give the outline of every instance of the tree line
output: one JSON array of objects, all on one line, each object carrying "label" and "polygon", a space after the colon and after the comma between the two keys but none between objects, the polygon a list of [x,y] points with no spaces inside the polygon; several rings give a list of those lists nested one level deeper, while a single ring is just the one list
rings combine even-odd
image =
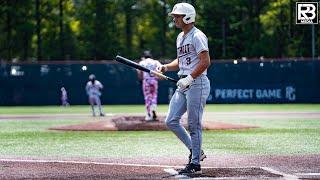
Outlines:
[{"label": "tree line", "polygon": [[[111,60],[118,54],[131,58],[138,58],[144,50],[151,50],[154,56],[158,58],[174,58],[176,54],[175,40],[180,29],[176,29],[172,20],[168,15],[175,3],[183,1],[167,0],[1,0],[0,9],[0,59],[10,61],[14,59],[21,61],[62,60]],[[250,58],[258,58],[262,56],[268,58],[295,57],[312,57],[312,38],[315,42],[315,56],[318,56],[320,39],[319,25],[299,25],[295,23],[296,4],[294,0],[230,0],[200,1],[192,0],[188,2],[195,6],[197,13],[196,26],[208,36],[209,42],[210,54],[213,59],[224,59],[245,57]],[[312,27],[315,33],[312,37]]]}]

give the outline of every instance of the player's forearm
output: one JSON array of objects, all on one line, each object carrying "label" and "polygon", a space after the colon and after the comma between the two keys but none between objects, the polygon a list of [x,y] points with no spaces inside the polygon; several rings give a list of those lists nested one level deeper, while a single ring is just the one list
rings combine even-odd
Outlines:
[{"label": "player's forearm", "polygon": [[200,75],[209,67],[211,62],[210,61],[210,57],[208,52],[206,51],[204,51],[200,53],[199,56],[200,61],[196,68],[191,74],[191,75],[193,78],[194,79],[198,77]]},{"label": "player's forearm", "polygon": [[167,71],[175,71],[179,70],[179,66],[178,59],[175,59],[175,60],[170,63],[169,63],[165,65],[167,69]]}]

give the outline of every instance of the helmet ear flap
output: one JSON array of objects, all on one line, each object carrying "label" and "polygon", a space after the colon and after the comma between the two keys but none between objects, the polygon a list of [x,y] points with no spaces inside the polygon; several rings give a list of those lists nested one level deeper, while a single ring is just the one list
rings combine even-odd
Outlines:
[{"label": "helmet ear flap", "polygon": [[195,22],[195,15],[193,14],[187,14],[187,16],[186,14],[184,18],[183,16],[183,21],[185,24],[189,24],[193,22]]}]

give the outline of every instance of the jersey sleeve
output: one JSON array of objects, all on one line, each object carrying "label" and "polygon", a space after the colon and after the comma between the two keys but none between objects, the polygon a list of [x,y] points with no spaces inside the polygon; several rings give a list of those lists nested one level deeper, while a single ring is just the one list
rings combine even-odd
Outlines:
[{"label": "jersey sleeve", "polygon": [[204,35],[206,34],[201,33],[197,33],[194,35],[193,44],[194,42],[194,47],[197,53],[198,54],[202,52],[203,51],[209,51],[208,44],[208,40],[206,36]]},{"label": "jersey sleeve", "polygon": [[145,65],[144,61],[140,61],[138,64],[142,66],[146,66]]},{"label": "jersey sleeve", "polygon": [[97,81],[98,85],[98,86],[101,90],[103,87],[102,83],[99,81]]},{"label": "jersey sleeve", "polygon": [[156,62],[156,68],[161,66],[162,65],[157,59]]}]

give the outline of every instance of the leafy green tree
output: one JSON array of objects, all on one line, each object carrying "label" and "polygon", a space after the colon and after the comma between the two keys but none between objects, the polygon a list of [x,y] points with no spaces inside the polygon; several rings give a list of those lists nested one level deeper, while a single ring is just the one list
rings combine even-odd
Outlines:
[{"label": "leafy green tree", "polygon": [[[222,1],[168,0],[42,0],[2,0],[0,5],[0,31],[0,58],[9,60],[16,59],[23,61],[32,59],[45,60],[70,60],[74,59],[91,60],[113,59],[115,55],[120,54],[132,59],[137,59],[141,56],[141,52],[146,49],[151,50],[156,58],[167,59],[175,58],[176,54],[175,40],[181,29],[177,29],[168,14],[176,2],[188,2],[193,4],[197,10],[196,24],[208,37],[211,57],[215,59],[237,58],[246,57],[250,58],[267,57],[285,57],[289,56],[306,57],[311,57],[312,53],[311,47],[312,25],[295,25],[295,0],[250,0],[242,1],[234,0]],[[320,38],[319,26],[314,26],[316,43],[316,55],[318,57]]]},{"label": "leafy green tree", "polygon": [[33,19],[33,10],[32,12],[33,3],[29,0],[22,1],[16,0],[4,0],[6,1],[1,1],[0,12],[1,17],[0,22],[0,27],[3,33],[1,33],[0,38],[0,58],[9,59],[13,59],[13,58],[17,59],[26,60],[34,54],[32,54],[33,50],[31,44],[32,34],[33,36],[34,23],[29,19]]}]

